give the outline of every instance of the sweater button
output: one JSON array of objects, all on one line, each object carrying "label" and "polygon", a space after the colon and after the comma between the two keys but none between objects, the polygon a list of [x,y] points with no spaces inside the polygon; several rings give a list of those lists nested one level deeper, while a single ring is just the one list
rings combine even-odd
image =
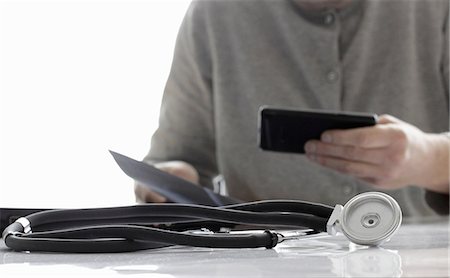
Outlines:
[{"label": "sweater button", "polygon": [[334,83],[334,82],[338,81],[339,77],[339,75],[337,71],[332,70],[327,73],[327,79],[330,83]]},{"label": "sweater button", "polygon": [[324,22],[326,25],[330,25],[334,23],[335,19],[335,15],[332,13],[327,13],[324,17]]}]

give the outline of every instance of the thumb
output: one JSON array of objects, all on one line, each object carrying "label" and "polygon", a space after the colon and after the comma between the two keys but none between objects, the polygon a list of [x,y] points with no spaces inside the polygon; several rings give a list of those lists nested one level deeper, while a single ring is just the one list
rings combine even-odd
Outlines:
[{"label": "thumb", "polygon": [[378,118],[377,124],[385,124],[400,123],[404,123],[401,120],[391,115],[385,114],[381,115]]},{"label": "thumb", "polygon": [[155,167],[170,174],[186,180],[190,182],[195,184],[199,184],[199,175],[196,169],[190,164],[183,161],[167,161],[169,162],[164,162],[155,164],[154,167]]},{"label": "thumb", "polygon": [[139,203],[163,203],[167,202],[167,199],[163,196],[146,188],[146,187],[137,183],[135,183],[134,191],[135,193],[136,201]]}]

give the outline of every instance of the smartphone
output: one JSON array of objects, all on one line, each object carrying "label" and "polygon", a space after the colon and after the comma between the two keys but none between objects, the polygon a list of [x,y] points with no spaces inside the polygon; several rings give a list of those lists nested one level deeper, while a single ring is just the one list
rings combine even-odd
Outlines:
[{"label": "smartphone", "polygon": [[260,109],[259,122],[259,134],[258,139],[260,148],[264,150],[270,151],[294,153],[305,153],[304,146],[307,141],[314,139],[320,139],[321,134],[326,130],[335,129],[346,129],[357,128],[376,125],[377,121],[377,115],[373,114],[352,112],[337,112],[322,110],[301,110],[279,109],[265,106]]}]

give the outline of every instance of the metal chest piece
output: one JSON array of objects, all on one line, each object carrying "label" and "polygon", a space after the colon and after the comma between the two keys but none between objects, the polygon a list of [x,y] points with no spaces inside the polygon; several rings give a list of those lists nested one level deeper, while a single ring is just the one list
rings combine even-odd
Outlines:
[{"label": "metal chest piece", "polygon": [[344,206],[338,205],[337,204],[327,223],[327,232],[331,235],[336,235],[337,232],[342,232],[351,242],[362,245],[369,245],[373,246],[381,244],[388,241],[401,225],[402,218],[402,214],[399,204],[390,196],[380,192],[367,192],[358,195],[349,200]]}]

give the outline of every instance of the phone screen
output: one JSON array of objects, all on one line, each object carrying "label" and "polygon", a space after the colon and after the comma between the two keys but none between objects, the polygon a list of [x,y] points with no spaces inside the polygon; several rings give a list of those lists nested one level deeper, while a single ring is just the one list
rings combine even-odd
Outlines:
[{"label": "phone screen", "polygon": [[314,139],[320,139],[321,134],[326,130],[335,129],[347,129],[371,126],[375,125],[377,121],[377,114],[349,112],[332,112],[324,110],[292,110],[264,107],[260,109],[259,126],[259,134],[258,138],[260,148],[264,150],[294,153],[305,153],[304,146],[307,141]]}]

